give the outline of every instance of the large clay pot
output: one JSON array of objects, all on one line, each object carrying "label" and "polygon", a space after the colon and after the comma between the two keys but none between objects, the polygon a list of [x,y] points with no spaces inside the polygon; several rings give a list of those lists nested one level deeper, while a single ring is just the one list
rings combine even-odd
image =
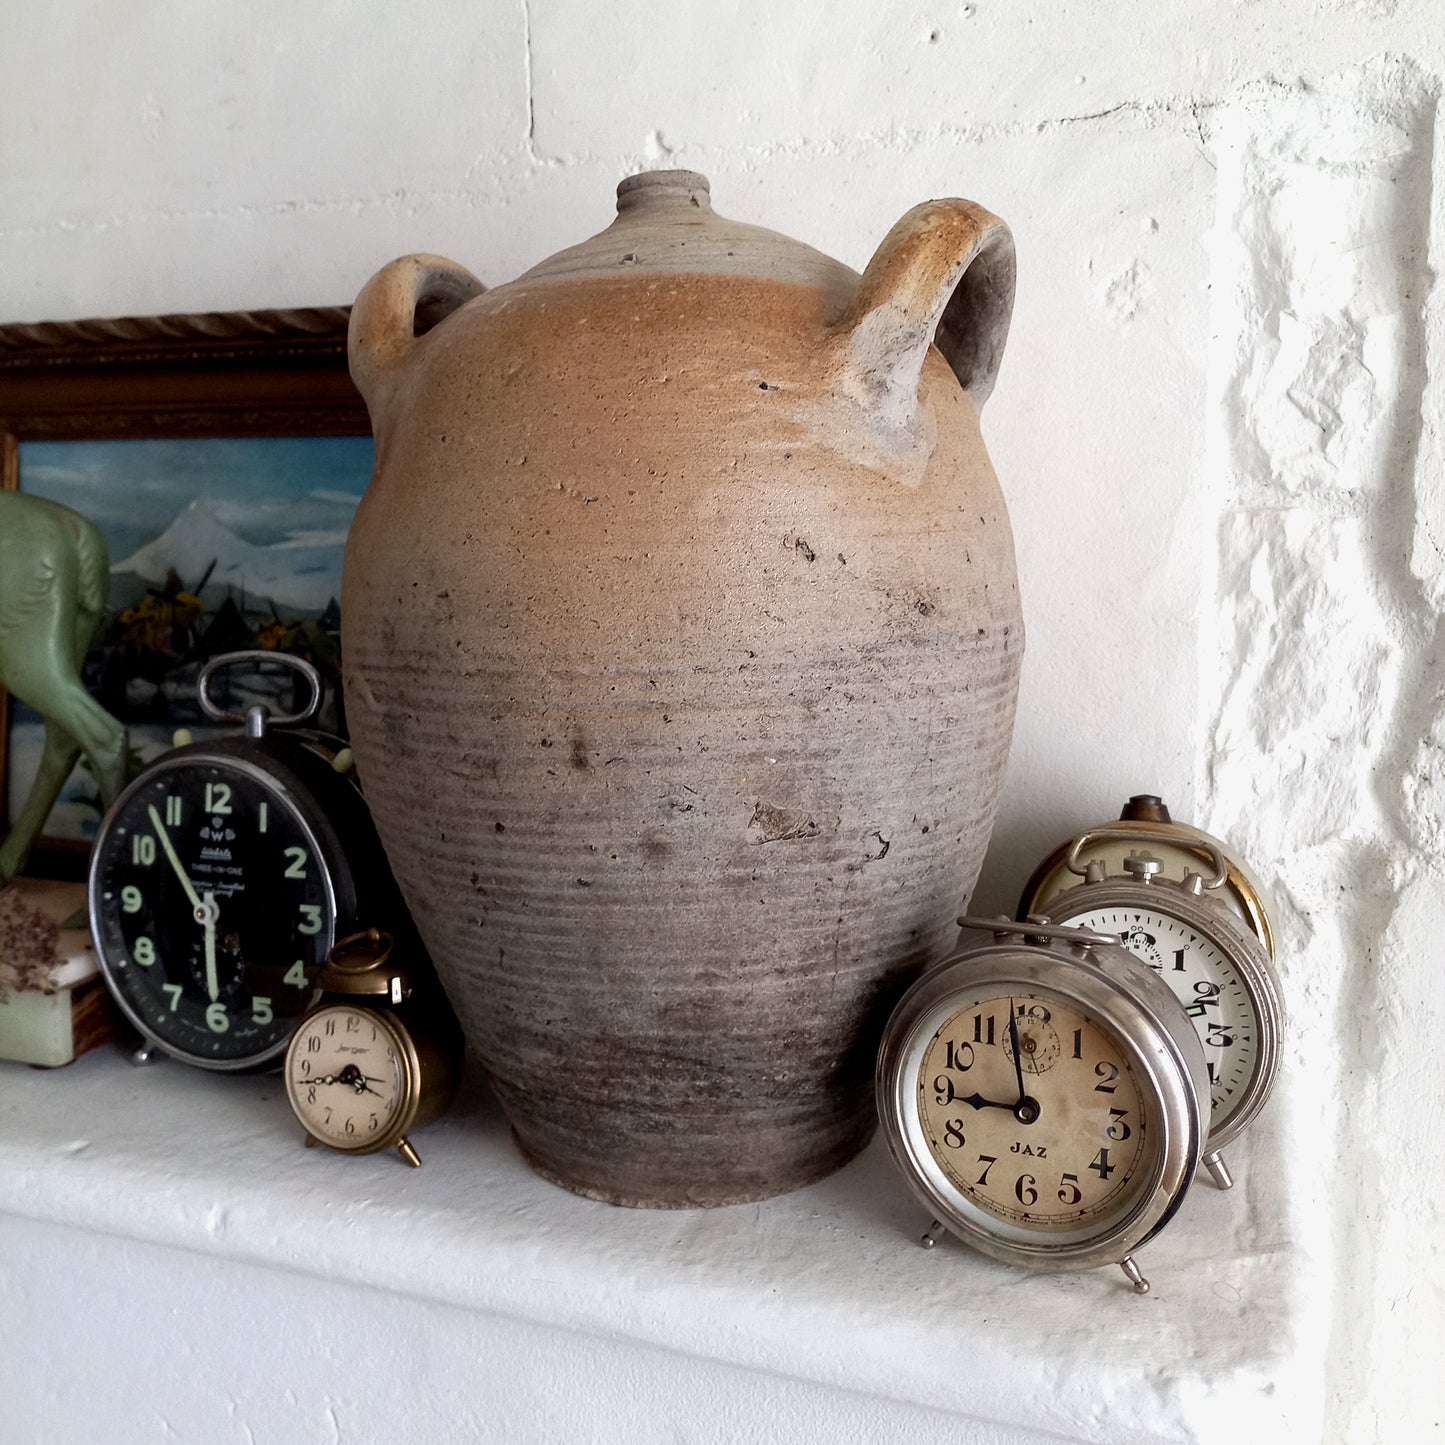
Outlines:
[{"label": "large clay pot", "polygon": [[888,234],[862,277],[801,243],[715,215],[701,175],[655,171],[624,181],[610,228],[493,291],[440,257],[412,256],[387,265],[360,293],[351,322],[351,366],[375,423],[377,470],[350,534],[343,597],[348,712],[360,773],[396,873],[467,1032],[535,1169],[571,1190],[631,1205],[713,1205],[766,1197],[818,1179],[847,1161],[870,1137],[875,1048],[889,1008],[909,980],[948,949],[989,835],[1010,736],[1022,642],[1010,529],[977,418],[1002,351],[1013,291],[1013,249],[1006,226],[973,203],[940,199],[914,208]]}]

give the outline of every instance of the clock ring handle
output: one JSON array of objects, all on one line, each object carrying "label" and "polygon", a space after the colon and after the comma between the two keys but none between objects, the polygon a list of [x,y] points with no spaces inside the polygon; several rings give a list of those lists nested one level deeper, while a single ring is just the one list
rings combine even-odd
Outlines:
[{"label": "clock ring handle", "polygon": [[[265,650],[241,650],[217,655],[206,662],[197,678],[197,698],[202,711],[214,721],[245,725],[250,736],[262,736],[269,726],[295,726],[312,718],[320,708],[324,694],[324,685],[318,669],[305,659],[285,652]],[[211,685],[217,674],[243,664],[258,668],[264,665],[283,667],[299,675],[308,685],[309,697],[305,705],[293,713],[273,714],[262,704],[252,705],[243,713],[222,708],[211,695]]]},{"label": "clock ring handle", "polygon": [[1212,876],[1200,878],[1204,889],[1217,889],[1228,881],[1228,864],[1220,848],[1212,842],[1190,835],[1133,828],[1099,827],[1084,832],[1075,839],[1065,861],[1066,869],[1079,876],[1089,877],[1088,866],[1080,862],[1080,854],[1092,843],[1105,842],[1150,843],[1174,849],[1182,849],[1206,856],[1213,868]]},{"label": "clock ring handle", "polygon": [[1097,946],[1117,947],[1120,941],[1116,935],[1076,925],[1055,925],[1042,916],[1034,915],[1023,921],[1014,921],[1005,916],[989,917],[978,915],[961,915],[956,920],[959,928],[993,932],[1000,941],[1011,936],[1021,937],[1026,941],[1062,941],[1086,948]]}]

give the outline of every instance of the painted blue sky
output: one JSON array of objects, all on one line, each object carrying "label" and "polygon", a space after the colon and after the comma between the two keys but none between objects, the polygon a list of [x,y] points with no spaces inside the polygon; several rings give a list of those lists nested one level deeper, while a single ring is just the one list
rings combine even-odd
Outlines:
[{"label": "painted blue sky", "polygon": [[31,441],[20,444],[20,488],[69,505],[100,526],[108,541],[113,565],[159,537],[191,503],[200,502],[218,521],[244,541],[260,547],[301,547],[334,553],[334,573],[339,580],[346,531],[370,477],[374,446],[370,436],[137,440]]}]

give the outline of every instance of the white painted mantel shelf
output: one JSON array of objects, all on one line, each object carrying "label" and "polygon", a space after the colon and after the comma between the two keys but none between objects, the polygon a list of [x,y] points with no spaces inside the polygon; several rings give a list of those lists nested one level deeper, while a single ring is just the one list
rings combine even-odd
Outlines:
[{"label": "white painted mantel shelf", "polygon": [[1083,1275],[1029,1276],[990,1262],[947,1238],[931,1253],[916,1242],[926,1222],[878,1142],[830,1180],[763,1204],[694,1212],[629,1211],[587,1201],[545,1183],[526,1168],[490,1095],[475,1085],[456,1112],[416,1137],[424,1167],[410,1171],[393,1154],[356,1159],[302,1147],[277,1077],[215,1078],[164,1062],[140,1070],[106,1049],[53,1073],[0,1064],[0,1296],[8,1322],[25,1321],[25,1349],[0,1345],[0,1441],[20,1443],[435,1441],[955,1441],[991,1445],[1033,1442],[1301,1441],[1319,1438],[1329,1317],[1328,1273],[1299,1241],[1285,1180],[1270,1162],[1290,1113],[1288,1087],[1232,1155],[1238,1185],[1226,1195],[1200,1180],[1173,1225],[1139,1256],[1154,1290],[1137,1298],[1114,1268]]}]

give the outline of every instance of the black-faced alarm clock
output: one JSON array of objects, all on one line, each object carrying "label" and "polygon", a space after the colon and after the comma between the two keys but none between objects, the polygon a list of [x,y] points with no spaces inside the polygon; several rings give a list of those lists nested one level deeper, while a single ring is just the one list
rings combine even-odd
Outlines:
[{"label": "black-faced alarm clock", "polygon": [[[230,1072],[276,1064],[315,992],[316,977],[337,937],[357,928],[359,901],[364,899],[368,918],[395,916],[402,906],[343,740],[301,729],[321,705],[322,681],[309,662],[280,652],[238,652],[215,657],[201,671],[197,686],[201,710],[217,721],[242,724],[237,737],[181,745],[151,764],[116,798],[97,835],[89,873],[89,914],[102,972],[120,1007],[148,1043],[136,1057],[143,1061],[153,1048],[201,1068]],[[224,669],[288,667],[309,687],[309,700],[297,712],[274,717],[259,703],[241,713],[223,710],[211,696],[213,681]]]}]

